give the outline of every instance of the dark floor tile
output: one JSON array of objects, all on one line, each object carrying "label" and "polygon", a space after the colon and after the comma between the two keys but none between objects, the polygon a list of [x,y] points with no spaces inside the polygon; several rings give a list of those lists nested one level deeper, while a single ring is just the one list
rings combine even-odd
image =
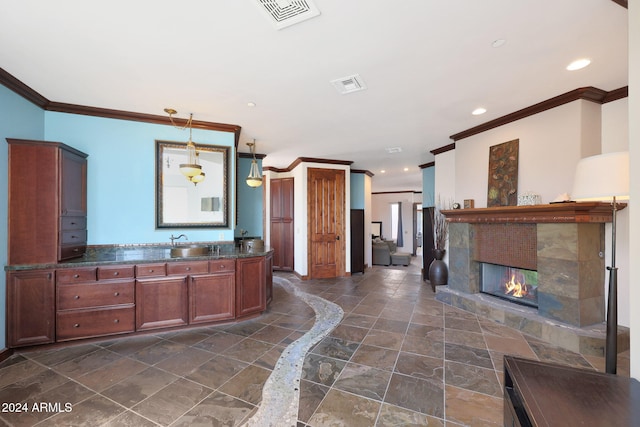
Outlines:
[{"label": "dark floor tile", "polygon": [[381,347],[378,347],[361,344],[351,358],[351,362],[369,366],[389,371],[393,370],[398,355],[398,351]]},{"label": "dark floor tile", "polygon": [[212,336],[196,344],[195,347],[206,350],[213,353],[220,354],[227,349],[232,346],[238,343],[244,339],[244,337],[224,332],[218,332]]},{"label": "dark floor tile", "polygon": [[222,356],[217,356],[197,368],[185,377],[191,380],[213,389],[216,389],[221,386],[231,378],[248,366],[247,363],[226,357]]},{"label": "dark floor tile", "polygon": [[179,379],[174,375],[156,368],[151,367],[147,369],[127,378],[102,392],[103,395],[115,401],[128,408],[129,408],[152,395],[169,384]]},{"label": "dark floor tile", "polygon": [[98,395],[96,395],[74,406],[72,411],[58,414],[46,420],[41,426],[99,426],[109,421],[122,413],[125,409],[110,400]]},{"label": "dark floor tile", "polygon": [[179,376],[183,376],[188,374],[215,356],[209,352],[195,348],[189,347],[163,360],[155,365],[156,367],[170,372]]},{"label": "dark floor tile", "polygon": [[477,366],[489,369],[493,369],[493,364],[489,352],[486,350],[455,344],[445,343],[445,360],[453,361]]},{"label": "dark floor tile", "polygon": [[105,365],[91,372],[76,379],[78,382],[95,391],[100,392],[127,378],[136,374],[148,368],[148,365],[133,359],[124,357]]},{"label": "dark floor tile", "polygon": [[461,363],[447,361],[445,364],[445,380],[446,384],[473,391],[497,397],[503,397],[503,392],[502,387],[493,369],[488,369]]},{"label": "dark floor tile", "polygon": [[[442,419],[423,414],[393,405],[383,403],[378,419],[376,423],[376,427],[398,427],[402,426],[431,427],[445,427],[445,423]],[[450,427],[454,427],[452,424],[448,424]]]},{"label": "dark floor tile", "polygon": [[46,368],[30,360],[22,360],[21,362],[9,365],[0,370],[0,388],[6,387],[6,386],[33,376],[42,375],[46,369]]},{"label": "dark floor tile", "polygon": [[278,344],[282,342],[290,335],[295,332],[293,330],[273,325],[268,325],[251,335],[250,338],[260,341],[262,341],[274,344]]},{"label": "dark floor tile", "polygon": [[313,382],[327,386],[331,386],[335,381],[346,364],[345,361],[311,353],[306,356],[303,365],[302,374],[302,378]]},{"label": "dark floor tile", "polygon": [[249,338],[245,338],[245,339],[223,351],[222,355],[240,360],[246,362],[251,363],[258,359],[269,350],[275,346],[273,344],[267,343]]},{"label": "dark floor tile", "polygon": [[121,338],[105,347],[109,349],[109,350],[122,355],[131,355],[145,348],[156,344],[163,339],[154,335],[141,335],[143,336],[125,337]]},{"label": "dark floor tile", "polygon": [[356,343],[360,343],[365,337],[369,331],[368,329],[340,324],[330,333],[331,337],[339,338],[348,341]]},{"label": "dark floor tile", "polygon": [[123,357],[123,356],[105,349],[99,349],[99,350],[79,356],[75,358],[56,365],[54,369],[58,372],[71,378],[76,379],[105,365],[109,364]]},{"label": "dark floor tile", "polygon": [[326,337],[312,349],[312,352],[316,354],[323,355],[333,358],[344,360],[349,360],[357,348],[359,344],[333,337]]},{"label": "dark floor tile", "polygon": [[254,365],[250,365],[233,377],[233,380],[226,383],[217,390],[230,395],[255,405],[259,404],[262,398],[262,390],[265,383],[272,371],[267,370]]},{"label": "dark floor tile", "polygon": [[334,384],[335,388],[378,401],[382,401],[387,388],[388,383],[391,377],[391,372],[378,369],[368,366],[348,363],[342,371]]},{"label": "dark floor tile", "polygon": [[307,380],[302,380],[300,383],[300,389],[299,406],[298,419],[304,422],[308,422],[310,417],[314,413],[321,402],[324,398],[330,388]]},{"label": "dark floor tile", "polygon": [[193,382],[184,379],[180,379],[168,385],[140,403],[131,408],[135,412],[157,423],[164,425],[168,425],[179,418],[187,411],[211,394],[213,390]]},{"label": "dark floor tile", "polygon": [[440,418],[444,418],[444,383],[430,380],[415,378],[400,374],[393,373],[384,401],[391,404],[414,411]]},{"label": "dark floor tile", "polygon": [[100,427],[157,427],[157,424],[131,411],[127,410],[109,421]]},{"label": "dark floor tile", "polygon": [[204,400],[189,411],[175,422],[171,427],[198,427],[221,426],[240,426],[244,420],[246,420],[255,407],[248,403],[228,395],[217,392]]},{"label": "dark floor tile", "polygon": [[444,368],[443,360],[439,358],[434,358],[412,353],[400,352],[395,367],[395,371],[402,374],[412,376],[416,378],[427,379],[438,381],[443,381],[444,377],[443,372]]},{"label": "dark floor tile", "polygon": [[186,350],[188,346],[170,341],[163,340],[155,344],[144,348],[134,353],[130,357],[150,365],[153,365],[162,361],[179,352]]},{"label": "dark floor tile", "polygon": [[333,389],[327,393],[325,398],[310,419],[308,424],[315,427],[342,426],[374,426],[381,403],[377,401],[368,399]]},{"label": "dark floor tile", "polygon": [[503,398],[495,397],[451,386],[446,386],[446,407],[447,421],[466,426],[500,427],[504,425]]}]

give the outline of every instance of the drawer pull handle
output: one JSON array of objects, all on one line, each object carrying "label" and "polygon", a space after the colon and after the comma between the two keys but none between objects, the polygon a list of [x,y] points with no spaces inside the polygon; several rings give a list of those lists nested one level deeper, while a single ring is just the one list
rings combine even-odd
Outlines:
[{"label": "drawer pull handle", "polygon": [[114,323],[117,323],[115,324],[119,323],[119,319],[114,319]]},{"label": "drawer pull handle", "polygon": [[74,298],[75,299],[77,300],[81,298],[80,297],[79,295],[75,295]]},{"label": "drawer pull handle", "polygon": [[191,267],[186,267],[186,271],[190,271],[191,269]]},{"label": "drawer pull handle", "polygon": [[115,292],[114,295],[115,296],[119,296],[120,295],[119,292]]},{"label": "drawer pull handle", "polygon": [[224,265],[220,265],[220,269],[224,269],[226,267]]},{"label": "drawer pull handle", "polygon": [[80,277],[79,274],[74,274],[73,278],[74,277],[75,278],[79,278]]},{"label": "drawer pull handle", "polygon": [[153,269],[149,269],[149,273],[153,273],[155,271]]},{"label": "drawer pull handle", "polygon": [[119,272],[117,271],[113,273],[114,276],[118,276],[119,274]]},{"label": "drawer pull handle", "polygon": [[72,326],[75,328],[79,328],[80,326],[80,324],[76,323]]},{"label": "drawer pull handle", "polygon": [[73,251],[75,252],[79,252],[80,249],[78,248],[74,248]]}]

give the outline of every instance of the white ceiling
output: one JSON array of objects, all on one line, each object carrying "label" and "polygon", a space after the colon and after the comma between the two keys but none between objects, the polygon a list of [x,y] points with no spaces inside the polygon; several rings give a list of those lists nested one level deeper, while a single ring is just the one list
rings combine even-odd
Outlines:
[{"label": "white ceiling", "polygon": [[[449,136],[577,88],[591,86],[607,91],[627,86],[627,10],[610,0],[404,0],[392,2],[375,0],[314,0],[321,15],[277,31],[259,8],[257,0],[115,0],[97,3],[84,0],[0,0],[0,67],[51,101],[135,112],[162,115],[165,107],[177,109],[179,118],[194,113],[194,119],[242,126],[240,150],[249,152],[245,142],[257,139],[257,152],[266,154],[264,165],[286,167],[299,156],[354,161],[352,168],[373,171],[373,191],[421,190],[420,165],[434,160],[429,151],[452,143]],[[329,81],[359,73],[368,89],[341,96]],[[580,57],[590,57],[593,63],[585,69],[569,73],[564,66]],[[482,105],[489,111],[481,116],[471,116],[471,111]],[[387,154],[387,147],[402,147],[401,153]],[[495,39],[507,40],[501,48],[491,47]]]}]

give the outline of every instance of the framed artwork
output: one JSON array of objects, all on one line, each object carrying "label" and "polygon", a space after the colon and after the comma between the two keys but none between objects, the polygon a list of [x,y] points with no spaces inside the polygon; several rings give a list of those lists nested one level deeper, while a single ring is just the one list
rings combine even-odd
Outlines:
[{"label": "framed artwork", "polygon": [[519,140],[514,140],[490,147],[489,160],[488,183],[488,192],[487,207],[506,206],[517,206],[518,172],[518,162]]}]

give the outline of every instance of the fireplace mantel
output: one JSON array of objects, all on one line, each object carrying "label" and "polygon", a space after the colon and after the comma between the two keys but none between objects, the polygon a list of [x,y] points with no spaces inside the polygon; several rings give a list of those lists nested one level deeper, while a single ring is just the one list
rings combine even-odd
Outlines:
[{"label": "fireplace mantel", "polygon": [[[604,223],[612,221],[612,204],[603,202],[564,202],[559,203],[523,206],[510,206],[447,210],[441,210],[448,222],[465,223]],[[619,202],[618,210],[624,209],[627,205]]]}]

